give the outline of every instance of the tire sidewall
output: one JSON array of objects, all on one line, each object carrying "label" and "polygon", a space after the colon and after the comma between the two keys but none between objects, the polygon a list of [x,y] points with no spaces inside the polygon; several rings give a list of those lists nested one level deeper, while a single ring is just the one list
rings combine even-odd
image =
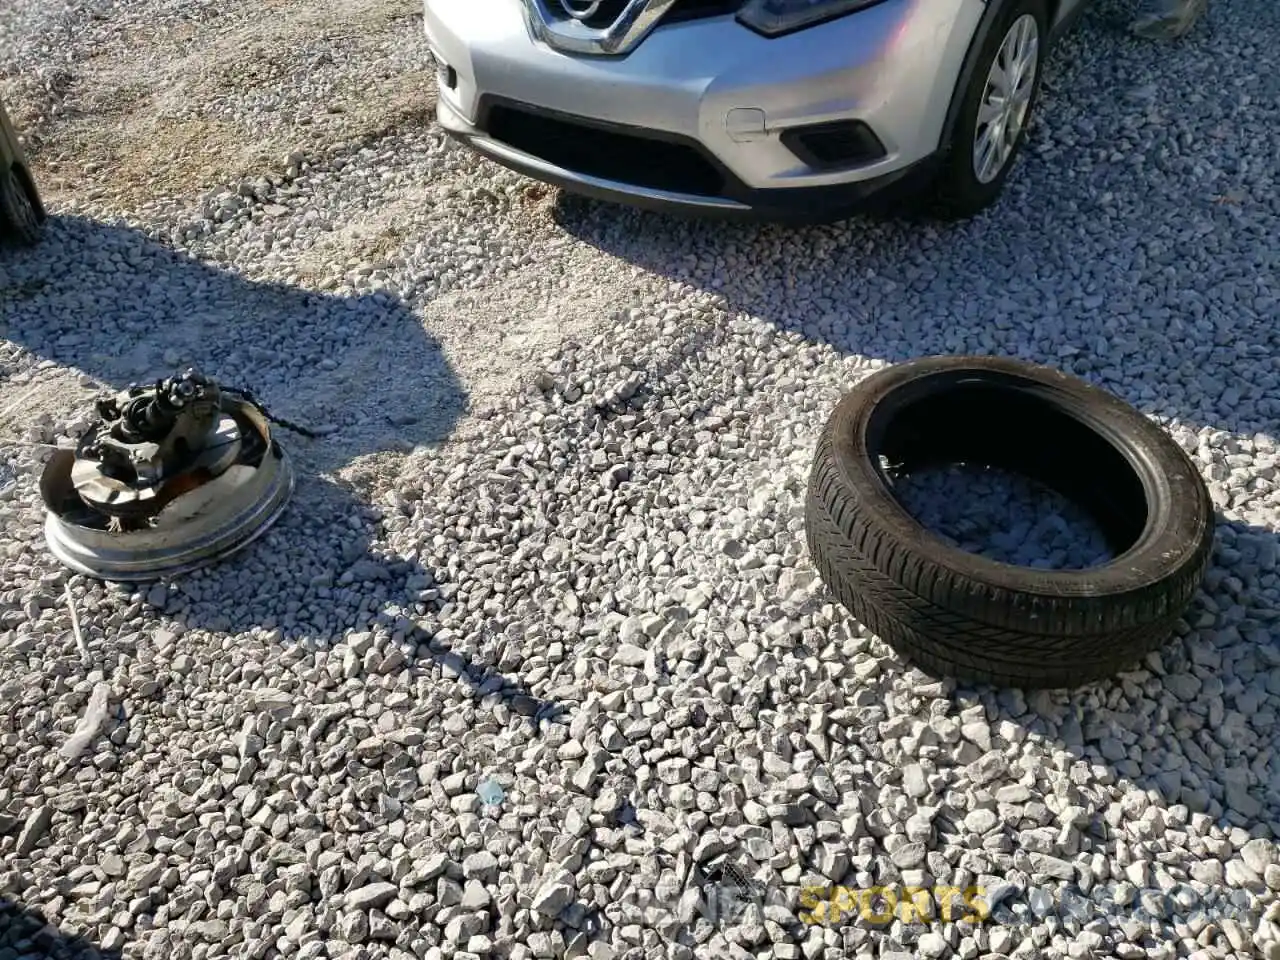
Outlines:
[{"label": "tire sidewall", "polygon": [[[976,61],[976,66],[968,81],[949,146],[942,187],[943,201],[962,214],[975,212],[988,206],[998,198],[1010,173],[1016,165],[1029,130],[1035,119],[1048,48],[1048,18],[1045,0],[1003,0],[1002,6],[982,42]],[[980,183],[973,169],[973,156],[977,119],[989,71],[1012,24],[1024,14],[1034,15],[1037,24],[1039,49],[1034,80],[1025,123],[1003,168],[989,183]]]},{"label": "tire sidewall", "polygon": [[33,195],[34,189],[28,183],[23,171],[18,166],[12,166],[0,176],[0,216],[4,221],[4,232],[13,243],[29,246],[39,240],[39,228],[45,217],[43,207]]},{"label": "tire sidewall", "polygon": [[48,220],[48,214],[30,171],[29,166],[25,165],[14,166],[14,174],[20,185],[35,215],[36,223],[42,225]]}]

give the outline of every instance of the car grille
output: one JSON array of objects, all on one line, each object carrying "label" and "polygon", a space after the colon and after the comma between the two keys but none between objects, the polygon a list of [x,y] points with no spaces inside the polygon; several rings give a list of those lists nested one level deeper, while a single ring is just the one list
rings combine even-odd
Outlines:
[{"label": "car grille", "polygon": [[742,0],[680,0],[668,13],[662,22],[667,23],[705,18],[733,14],[742,6]]},{"label": "car grille", "polygon": [[645,188],[710,197],[722,196],[726,186],[724,174],[706,157],[692,145],[577,121],[573,118],[528,111],[515,106],[493,103],[486,109],[484,125],[489,136],[518,150],[575,173]]},{"label": "car grille", "polygon": [[[582,21],[587,26],[597,29],[604,29],[610,27],[621,15],[629,0],[603,0],[598,10],[590,17]],[[566,20],[570,19],[568,12],[563,9],[559,0],[547,0],[547,5],[551,12],[557,19]],[[580,6],[585,7],[587,0],[579,0]]]},{"label": "car grille", "polygon": [[[664,18],[662,23],[677,22],[735,13],[742,4],[742,0],[679,0]],[[601,7],[582,23],[594,29],[607,29],[617,21],[630,0],[603,0]],[[547,0],[547,7],[557,20],[569,20],[569,15],[561,5],[560,0]],[[580,0],[581,5],[585,7],[585,0]]]}]

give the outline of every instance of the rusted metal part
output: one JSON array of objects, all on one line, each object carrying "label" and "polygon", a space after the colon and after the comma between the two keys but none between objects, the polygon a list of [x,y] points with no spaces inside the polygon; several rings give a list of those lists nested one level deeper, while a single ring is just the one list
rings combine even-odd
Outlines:
[{"label": "rusted metal part", "polygon": [[[289,458],[272,436],[269,419],[258,406],[231,393],[221,393],[212,429],[178,460],[154,461],[131,482],[103,473],[101,459],[84,458],[84,450],[100,449],[88,435],[77,450],[58,450],[45,467],[40,487],[47,510],[45,533],[51,552],[70,569],[105,580],[135,582],[154,580],[201,568],[243,548],[265,532],[281,516],[296,485]],[[140,438],[128,457],[144,460],[154,444],[164,445],[164,438]],[[98,426],[99,436],[109,424],[109,420]]]},{"label": "rusted metal part", "polygon": [[191,487],[190,477],[215,477],[233,464],[242,451],[242,431],[235,417],[221,409],[221,390],[216,383],[190,370],[182,375],[158,382],[151,388],[134,386],[114,396],[101,397],[96,404],[99,418],[77,445],[72,481],[80,498],[97,511],[122,520],[140,521],[154,517],[167,503]]}]

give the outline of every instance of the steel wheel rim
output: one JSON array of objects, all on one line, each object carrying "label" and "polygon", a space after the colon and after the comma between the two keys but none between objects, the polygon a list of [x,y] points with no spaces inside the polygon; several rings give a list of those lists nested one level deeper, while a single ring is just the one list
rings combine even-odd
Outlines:
[{"label": "steel wheel rim", "polygon": [[1016,19],[1007,32],[991,65],[984,86],[975,127],[972,163],[974,173],[979,182],[985,184],[994,181],[1007,165],[1026,123],[1038,69],[1039,39],[1039,26],[1034,16],[1028,13]]}]

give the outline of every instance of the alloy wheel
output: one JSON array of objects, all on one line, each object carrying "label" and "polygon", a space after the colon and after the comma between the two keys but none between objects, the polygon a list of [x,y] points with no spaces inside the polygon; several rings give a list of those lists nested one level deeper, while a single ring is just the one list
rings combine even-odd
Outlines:
[{"label": "alloy wheel", "polygon": [[1017,18],[1008,30],[992,63],[985,84],[976,122],[972,160],[974,175],[980,183],[987,184],[996,179],[1008,163],[1027,121],[1039,63],[1039,25],[1034,15],[1027,13]]}]

